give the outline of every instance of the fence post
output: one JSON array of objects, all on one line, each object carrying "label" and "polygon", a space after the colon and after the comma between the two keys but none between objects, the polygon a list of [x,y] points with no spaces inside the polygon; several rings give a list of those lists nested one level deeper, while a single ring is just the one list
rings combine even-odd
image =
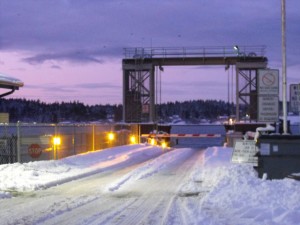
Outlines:
[{"label": "fence post", "polygon": [[95,151],[95,125],[92,125],[92,151]]},{"label": "fence post", "polygon": [[73,136],[72,140],[73,150],[73,155],[76,155],[76,144],[75,146],[76,142],[75,144],[76,138],[76,126],[77,125],[73,124]]},{"label": "fence post", "polygon": [[21,140],[20,129],[20,121],[18,121],[17,124],[17,162],[20,163],[21,163],[21,142],[20,138]]},{"label": "fence post", "polygon": [[[57,160],[58,159],[57,150],[57,146],[54,142],[53,144],[53,148],[54,152],[53,151],[54,155],[53,156],[54,160]],[[54,134],[55,132],[54,137],[57,137],[57,124],[53,125],[55,126],[54,129]]]}]

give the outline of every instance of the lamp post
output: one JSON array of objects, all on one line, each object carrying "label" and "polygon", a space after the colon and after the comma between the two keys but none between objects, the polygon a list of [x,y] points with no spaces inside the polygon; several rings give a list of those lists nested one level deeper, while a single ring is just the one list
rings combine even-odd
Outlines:
[{"label": "lamp post", "polygon": [[58,148],[61,143],[61,138],[58,136],[54,136],[53,140],[54,152],[54,159],[58,159]]},{"label": "lamp post", "polygon": [[286,89],[287,85],[286,66],[286,36],[285,38],[286,30],[286,15],[285,0],[282,0],[281,3],[281,27],[282,47],[282,94],[283,114],[283,134],[287,134],[287,108]]}]

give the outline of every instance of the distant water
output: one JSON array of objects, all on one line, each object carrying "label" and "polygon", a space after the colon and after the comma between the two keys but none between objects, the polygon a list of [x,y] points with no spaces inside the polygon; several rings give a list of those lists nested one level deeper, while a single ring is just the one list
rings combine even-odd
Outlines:
[{"label": "distant water", "polygon": [[224,144],[225,140],[225,133],[226,135],[225,129],[223,125],[173,125],[171,129],[171,134],[220,134],[223,136],[216,138],[172,138],[171,140],[172,144],[175,144],[174,147],[183,148],[181,147],[201,148],[205,148],[213,146],[221,146]]}]

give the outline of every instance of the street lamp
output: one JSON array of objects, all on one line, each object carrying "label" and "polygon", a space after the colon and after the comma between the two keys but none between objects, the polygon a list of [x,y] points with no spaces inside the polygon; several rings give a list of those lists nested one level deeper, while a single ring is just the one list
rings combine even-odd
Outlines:
[{"label": "street lamp", "polygon": [[234,45],[236,46],[233,46],[233,48],[236,52],[238,57],[240,54],[238,45]]},{"label": "street lamp", "polygon": [[136,138],[133,134],[131,137],[130,135],[130,143],[132,144],[136,144],[137,142]]},{"label": "street lamp", "polygon": [[108,135],[108,139],[110,142],[114,141],[115,137],[115,134],[113,132],[109,132]]},{"label": "street lamp", "polygon": [[53,151],[54,155],[54,159],[58,159],[58,148],[60,144],[61,146],[61,138],[58,136],[54,136],[53,139],[54,153]]}]

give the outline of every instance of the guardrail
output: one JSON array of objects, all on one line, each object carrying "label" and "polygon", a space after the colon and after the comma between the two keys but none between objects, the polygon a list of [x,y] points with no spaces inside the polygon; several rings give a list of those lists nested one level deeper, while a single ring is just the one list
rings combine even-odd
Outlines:
[{"label": "guardrail", "polygon": [[197,47],[158,47],[160,48],[153,47],[145,48],[141,47],[131,48],[124,48],[124,55],[125,59],[130,59],[151,58],[165,58],[178,57],[182,58],[193,57],[229,57],[244,56],[253,57],[257,56],[260,57],[264,57],[266,52],[266,46],[262,45],[256,46],[219,46]]},{"label": "guardrail", "polygon": [[220,134],[141,134],[141,137],[144,138],[218,138],[223,136]]}]

